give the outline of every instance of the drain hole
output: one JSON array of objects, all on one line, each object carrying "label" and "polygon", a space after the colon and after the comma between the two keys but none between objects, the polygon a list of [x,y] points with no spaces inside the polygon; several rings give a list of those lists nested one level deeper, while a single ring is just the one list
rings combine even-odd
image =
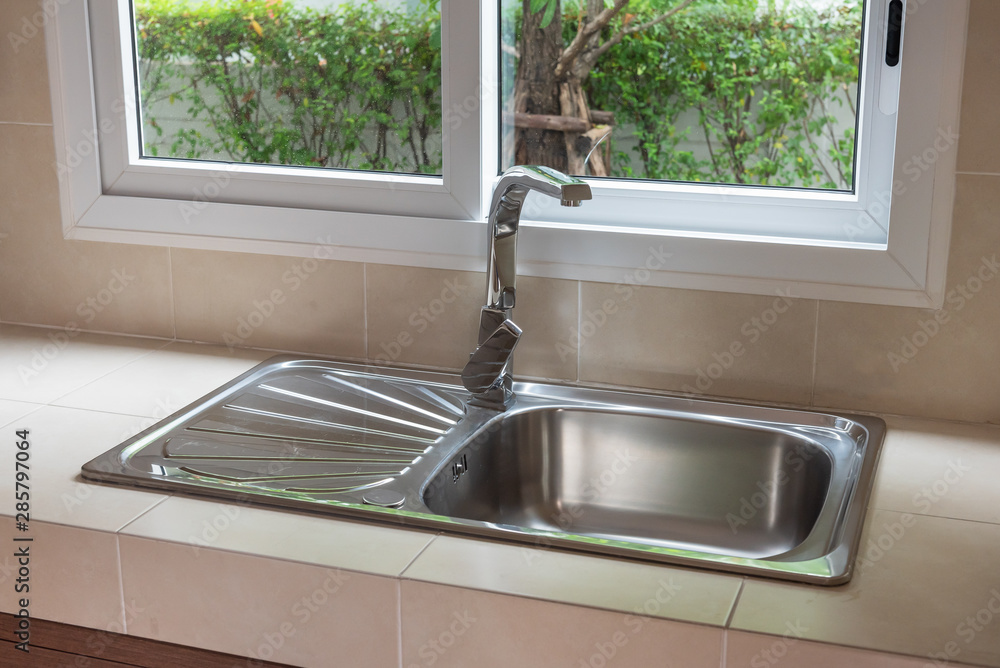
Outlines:
[{"label": "drain hole", "polygon": [[365,493],[362,498],[363,502],[370,505],[392,508],[396,508],[402,506],[405,500],[405,496],[401,493],[390,489],[375,489]]}]

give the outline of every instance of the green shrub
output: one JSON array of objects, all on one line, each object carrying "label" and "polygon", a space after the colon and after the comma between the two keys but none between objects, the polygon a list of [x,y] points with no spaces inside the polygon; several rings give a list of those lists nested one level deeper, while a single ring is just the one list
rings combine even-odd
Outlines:
[{"label": "green shrub", "polygon": [[[157,152],[150,133],[168,141],[171,156],[251,162],[426,173],[441,172],[440,24],[435,0],[417,14],[388,10],[371,3],[343,6],[331,14],[297,6],[287,0],[214,0],[193,8],[177,0],[136,0],[136,14],[147,153]],[[837,137],[832,105],[852,105],[850,90],[856,86],[861,0],[849,0],[824,14],[808,8],[759,10],[757,0],[703,0],[663,23],[625,38],[597,63],[585,85],[592,109],[614,111],[617,126],[611,139],[621,140],[625,125],[635,130],[636,149],[616,152],[613,175],[652,179],[851,188],[855,129],[849,127]],[[183,105],[191,124],[164,138],[154,112],[168,104]],[[617,21],[642,21],[674,3],[661,0],[633,0],[629,14]],[[707,160],[679,148],[685,139],[704,139],[711,150]],[[576,30],[579,12],[564,1],[564,32],[570,39]],[[678,117],[695,109],[697,127],[677,128]]]},{"label": "green shrub", "polygon": [[439,28],[436,13],[427,11],[415,16],[367,5],[343,7],[331,15],[277,0],[225,0],[192,9],[175,0],[138,0],[136,13],[141,69],[140,74],[147,130],[159,133],[157,120],[149,114],[158,103],[186,104],[187,118],[209,125],[213,134],[186,127],[176,133],[169,152],[176,157],[212,157],[236,161],[431,173],[441,171],[440,140],[441,117]]},{"label": "green shrub", "polygon": [[[620,152],[616,164],[620,174],[654,179],[850,188],[852,184],[854,126],[837,135],[832,106],[853,105],[850,92],[857,85],[860,31],[860,0],[850,0],[824,14],[808,7],[760,11],[756,0],[738,0],[722,3],[695,3],[690,9],[646,31],[628,37],[597,64],[588,81],[591,108],[614,110],[616,122],[635,125],[638,159]],[[710,159],[701,160],[677,147],[694,132],[709,143]],[[698,124],[695,128],[678,128],[678,116],[689,110],[697,110]]]}]

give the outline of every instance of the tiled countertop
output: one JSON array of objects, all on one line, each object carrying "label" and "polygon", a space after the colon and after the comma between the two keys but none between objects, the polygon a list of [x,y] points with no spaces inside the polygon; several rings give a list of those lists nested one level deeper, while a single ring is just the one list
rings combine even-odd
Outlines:
[{"label": "tiled countertop", "polygon": [[[746,666],[871,666],[909,668],[963,664],[1000,667],[1000,427],[891,418],[856,575],[845,587],[823,588],[530,548],[86,483],[79,476],[80,465],[269,357],[269,353],[172,342],[3,325],[0,329],[0,429],[9,445],[17,429],[30,429],[32,505],[31,615],[96,629],[114,631],[301,666],[511,666],[736,668]],[[0,525],[8,542],[13,534],[13,447],[0,458]],[[15,612],[14,558],[0,558],[0,610]]]}]

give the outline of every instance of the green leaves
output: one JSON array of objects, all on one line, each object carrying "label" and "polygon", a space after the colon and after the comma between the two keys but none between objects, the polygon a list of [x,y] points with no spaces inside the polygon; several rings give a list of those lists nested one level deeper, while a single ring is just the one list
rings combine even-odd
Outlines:
[{"label": "green leaves", "polygon": [[[345,4],[326,13],[298,6],[291,0],[218,0],[198,5],[178,0],[136,0],[144,126],[149,151],[180,157],[432,173],[441,173],[441,149],[441,31],[439,0],[421,0],[419,13],[387,10],[374,3]],[[691,8],[646,31],[629,35],[599,60],[585,85],[591,108],[615,112],[614,175],[652,179],[850,188],[854,158],[854,130],[834,121],[839,109],[854,104],[849,89],[856,85],[861,0],[843,0],[829,10],[785,9],[783,0],[762,11],[757,0],[698,0]],[[580,0],[529,0],[529,11],[540,14],[543,26],[560,19],[568,40],[576,33]],[[633,26],[676,4],[676,0],[631,0],[627,11]],[[622,29],[626,11],[608,30]]]},{"label": "green leaves", "polygon": [[[324,12],[272,0],[219,0],[196,7],[173,0],[138,0],[136,12],[144,122],[149,151],[178,157],[425,173],[441,172],[440,15],[436,0],[425,0],[425,9],[416,13],[384,9],[369,2],[359,6],[346,5]],[[169,124],[168,136],[158,140],[154,131],[157,113],[166,116],[170,99],[185,102],[187,120]],[[168,111],[173,119],[180,110]]]},{"label": "green leaves", "polygon": [[440,19],[433,24],[433,25],[429,40],[431,48],[440,50],[442,45],[442,29]]},{"label": "green leaves", "polygon": [[543,29],[549,26],[556,14],[560,6],[560,0],[530,0],[529,10],[534,14],[540,11],[544,11],[540,26]]},{"label": "green leaves", "polygon": [[[853,183],[854,125],[845,129],[832,110],[843,104],[852,104],[850,90],[856,86],[861,13],[859,0],[849,0],[821,14],[810,8],[781,8],[763,12],[756,1],[722,2],[700,0],[692,9],[642,33],[626,38],[598,62],[586,84],[591,109],[614,110],[617,123],[613,139],[628,150],[618,152],[615,163],[616,174],[655,179],[850,189]],[[643,21],[671,3],[649,0]]]}]

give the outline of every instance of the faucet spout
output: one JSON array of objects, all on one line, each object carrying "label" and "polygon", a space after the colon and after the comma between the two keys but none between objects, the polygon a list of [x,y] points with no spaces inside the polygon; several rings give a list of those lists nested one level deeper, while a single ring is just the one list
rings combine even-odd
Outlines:
[{"label": "faucet spout", "polygon": [[590,186],[585,182],[544,166],[515,166],[505,171],[495,187],[488,216],[488,276],[486,302],[482,310],[477,346],[462,374],[463,384],[474,394],[470,404],[504,410],[513,402],[511,367],[512,353],[522,331],[509,317],[515,303],[517,233],[522,206],[529,192],[533,190],[557,199],[564,206],[580,206],[581,202],[592,198]]},{"label": "faucet spout", "polygon": [[495,187],[489,211],[487,231],[488,240],[488,282],[486,302],[486,308],[509,310],[515,306],[516,256],[517,235],[522,206],[529,192],[533,190],[559,200],[563,206],[575,207],[592,198],[589,184],[550,168],[542,166],[515,166],[505,171]]}]

